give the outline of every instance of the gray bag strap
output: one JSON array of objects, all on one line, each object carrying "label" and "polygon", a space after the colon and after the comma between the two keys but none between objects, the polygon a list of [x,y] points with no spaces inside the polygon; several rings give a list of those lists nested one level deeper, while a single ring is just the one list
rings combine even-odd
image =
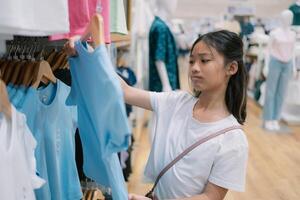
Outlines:
[{"label": "gray bag strap", "polygon": [[227,128],[226,128],[219,131],[206,137],[201,139],[190,146],[186,149],[180,154],[163,169],[159,174],[152,188],[149,193],[153,193],[153,192],[159,181],[162,176],[174,165],[186,155],[200,145],[220,135],[224,134],[229,131],[237,129],[242,129],[242,126],[232,126]]}]

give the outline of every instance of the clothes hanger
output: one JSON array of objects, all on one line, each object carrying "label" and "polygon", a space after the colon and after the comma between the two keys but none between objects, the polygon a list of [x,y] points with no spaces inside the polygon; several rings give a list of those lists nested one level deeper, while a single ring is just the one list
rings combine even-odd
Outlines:
[{"label": "clothes hanger", "polygon": [[23,75],[21,73],[22,70],[25,66],[26,65],[26,61],[24,60],[17,62],[15,66],[12,67],[14,68],[12,73],[11,74],[11,75],[8,80],[8,83],[10,83],[14,85],[18,85],[16,84],[19,79],[18,78]]},{"label": "clothes hanger", "polygon": [[26,56],[26,58],[28,61],[26,65],[23,69],[22,73],[22,77],[20,77],[19,82],[16,84],[21,84],[25,86],[26,87],[30,87],[33,83],[35,80],[36,82],[35,78],[37,77],[38,71],[38,62],[36,62],[34,56],[34,52],[36,48],[36,47],[34,44],[29,50]]},{"label": "clothes hanger", "polygon": [[57,80],[52,71],[51,68],[50,64],[46,61],[45,62],[44,60],[39,62],[37,68],[38,66],[38,71],[37,75],[36,80],[33,84],[32,87],[37,88],[40,84],[42,81],[44,84],[48,84],[50,80],[52,83],[56,83]]},{"label": "clothes hanger", "polygon": [[49,54],[46,59],[47,61],[47,63],[48,61],[51,66],[54,64],[53,61],[57,54],[57,50],[55,47]]},{"label": "clothes hanger", "polygon": [[23,73],[22,72],[26,66],[27,62],[25,59],[24,53],[26,49],[25,47],[24,47],[21,54],[19,58],[21,59],[21,61],[17,63],[14,67],[14,71],[9,80],[8,81],[8,82],[13,84],[14,85],[20,86],[18,85],[21,85],[16,83],[19,83],[21,79],[22,80]]},{"label": "clothes hanger", "polygon": [[62,64],[60,68],[61,69],[68,69],[68,59],[66,58]]},{"label": "clothes hanger", "polygon": [[94,192],[94,199],[97,200],[104,200],[105,198],[101,190],[97,188]]},{"label": "clothes hanger", "polygon": [[94,14],[89,23],[84,33],[81,37],[81,41],[87,41],[91,35],[91,37],[94,45],[94,48],[102,44],[105,44],[104,37],[104,32],[103,17],[99,14],[95,13],[97,14]]},{"label": "clothes hanger", "polygon": [[1,71],[2,71],[1,75],[2,73],[1,77],[4,82],[6,82],[5,79],[6,79],[6,75],[9,70],[8,71],[10,64],[11,66],[12,62],[15,62],[12,59],[11,53],[15,47],[13,43],[6,58],[5,57],[5,61],[2,64]]},{"label": "clothes hanger", "polygon": [[38,65],[39,63],[35,61],[29,61],[27,65],[26,66],[25,71],[23,76],[22,81],[23,82],[19,83],[26,87],[30,87],[36,80],[36,79],[38,72]]},{"label": "clothes hanger", "polygon": [[8,66],[7,64],[6,69],[3,75],[2,80],[7,84],[8,84],[12,75],[14,71],[14,66],[20,61],[16,60],[11,60],[13,61],[9,61]]},{"label": "clothes hanger", "polygon": [[26,51],[27,55],[25,54],[26,56],[23,57],[26,59],[26,60],[23,66],[22,66],[16,81],[15,84],[15,85],[19,86],[21,85],[25,86],[24,82],[24,78],[27,70],[28,70],[29,66],[30,66],[34,63],[30,60],[31,56],[28,56],[30,52],[30,47],[28,47],[29,51],[27,53]]},{"label": "clothes hanger", "polygon": [[1,68],[3,63],[6,61],[5,58],[1,57],[3,58],[0,58],[0,70]]},{"label": "clothes hanger", "polygon": [[[42,82],[45,84],[48,84],[50,80],[52,83],[56,83],[56,77],[54,75],[50,65],[49,62],[45,61],[43,56],[44,52],[44,46],[41,51],[37,56],[37,60],[38,60],[42,61],[38,64],[38,69],[37,80],[39,83]],[[36,89],[38,86],[37,84],[37,86]]]},{"label": "clothes hanger", "polygon": [[8,60],[6,60],[2,63],[1,68],[2,73],[0,77],[1,78],[3,79],[4,75],[6,71],[7,67],[8,66],[10,61]]},{"label": "clothes hanger", "polygon": [[49,63],[52,68],[55,64],[56,66],[57,61],[60,57],[62,54],[62,52],[57,50],[57,48],[53,54],[53,57],[51,61],[50,63],[49,61]]},{"label": "clothes hanger", "polygon": [[52,68],[51,66],[53,72],[60,68],[61,66],[62,68],[62,65],[67,57],[67,56],[62,50],[56,57],[56,59],[54,65],[52,65]]},{"label": "clothes hanger", "polygon": [[11,106],[8,96],[5,83],[0,79],[0,112],[3,112],[8,119],[11,119],[12,115]]},{"label": "clothes hanger", "polygon": [[20,48],[20,46],[18,43],[17,46],[13,56],[11,57],[10,55],[9,59],[12,59],[11,63],[10,61],[7,67],[6,65],[6,69],[3,75],[3,81],[7,84],[9,84],[11,80],[12,76],[14,72],[15,66],[17,66],[22,61],[20,61],[18,56],[17,55],[18,52]]}]

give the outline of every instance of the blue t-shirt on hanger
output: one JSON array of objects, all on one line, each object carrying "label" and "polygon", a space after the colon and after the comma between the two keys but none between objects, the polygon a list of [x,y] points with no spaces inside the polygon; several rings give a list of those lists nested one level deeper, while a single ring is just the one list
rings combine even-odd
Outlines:
[{"label": "blue t-shirt on hanger", "polygon": [[20,111],[26,115],[27,119],[27,123],[37,141],[37,146],[35,154],[37,162],[37,168],[39,176],[46,180],[46,184],[41,188],[35,191],[37,200],[78,200],[82,198],[82,193],[75,160],[75,132],[77,125],[77,109],[73,106],[69,106],[65,105],[66,99],[70,92],[70,87],[58,80],[56,84],[49,83],[48,86],[37,89],[29,88],[24,99],[22,99],[20,103],[21,107]]},{"label": "blue t-shirt on hanger", "polygon": [[112,191],[113,200],[121,200],[128,199],[128,196],[123,175],[121,166],[118,157],[116,153],[128,149],[131,136],[124,105],[123,95],[118,78],[112,65],[106,49],[104,45],[98,46],[93,52],[89,52],[87,48],[87,44],[77,41],[75,47],[78,53],[78,57],[69,58],[70,67],[72,78],[72,86],[70,95],[67,102],[68,104],[77,105],[78,111],[78,124],[80,132],[80,136],[82,141],[84,162],[83,166],[85,174],[101,185],[111,187]]},{"label": "blue t-shirt on hanger", "polygon": [[12,104],[18,109],[20,108],[18,104],[19,104],[22,99],[24,98],[26,91],[26,87],[22,86],[19,86],[16,91],[16,92],[10,101],[11,101]]},{"label": "blue t-shirt on hanger", "polygon": [[12,100],[17,91],[18,87],[14,85],[10,84],[8,87],[8,94],[10,101]]},{"label": "blue t-shirt on hanger", "polygon": [[9,85],[8,83],[6,87],[8,95],[10,98],[10,93],[13,87],[13,84],[9,83]]}]

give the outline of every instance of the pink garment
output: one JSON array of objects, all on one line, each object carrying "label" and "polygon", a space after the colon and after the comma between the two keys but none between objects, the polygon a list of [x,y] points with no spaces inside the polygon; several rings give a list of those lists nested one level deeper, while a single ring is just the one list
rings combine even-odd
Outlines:
[{"label": "pink garment", "polygon": [[69,16],[70,28],[70,32],[66,34],[61,34],[50,36],[49,40],[54,40],[67,39],[73,36],[83,34],[91,18],[97,11],[97,5],[98,1],[100,1],[101,5],[101,14],[104,20],[104,26],[105,40],[106,44],[111,42],[110,35],[110,7],[109,0],[72,0],[68,0],[69,8]]},{"label": "pink garment", "polygon": [[290,30],[283,31],[283,30],[279,28],[274,30],[270,33],[271,39],[271,47],[270,51],[271,55],[275,57],[277,59],[283,62],[289,62],[292,58],[294,54],[294,48],[296,40],[296,33]]}]

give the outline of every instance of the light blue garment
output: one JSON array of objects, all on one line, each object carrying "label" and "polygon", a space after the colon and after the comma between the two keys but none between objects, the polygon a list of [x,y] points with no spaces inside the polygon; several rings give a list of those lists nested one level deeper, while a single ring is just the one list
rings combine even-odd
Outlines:
[{"label": "light blue garment", "polygon": [[32,95],[30,94],[36,92],[36,89],[31,87],[30,87],[25,90],[27,91],[23,91],[23,95],[22,98],[20,98],[18,102],[17,102],[15,106],[17,109],[21,109],[22,108],[27,96],[28,96]]},{"label": "light blue garment", "polygon": [[79,56],[77,57],[69,58],[70,67],[72,78],[72,86],[70,95],[67,101],[70,104],[76,104],[78,107],[78,124],[80,132],[80,136],[82,141],[84,162],[84,171],[86,175],[94,180],[101,185],[111,187],[112,191],[113,200],[124,200],[129,198],[125,187],[125,183],[117,153],[128,148],[130,140],[130,131],[126,115],[124,104],[123,95],[118,78],[114,70],[106,49],[104,45],[99,46],[91,54],[87,49],[87,44],[77,41],[75,46]]},{"label": "light blue garment", "polygon": [[10,92],[8,94],[10,101],[12,100],[17,91],[18,87],[13,85],[11,85],[11,86],[8,92]]},{"label": "light blue garment", "polygon": [[284,99],[285,94],[287,89],[288,83],[292,73],[292,63],[291,61],[287,63],[282,62],[273,57],[272,56],[269,65],[269,70],[266,83],[266,94],[265,101],[263,109],[263,118],[265,121],[268,120],[279,120]]},{"label": "light blue garment", "polygon": [[27,93],[20,111],[26,115],[28,125],[37,141],[37,146],[35,154],[37,162],[37,169],[40,176],[41,177],[46,180],[46,184],[40,189],[36,191],[37,200],[77,200],[81,199],[82,195],[75,159],[75,132],[77,125],[77,109],[73,106],[67,106],[65,103],[67,97],[70,92],[70,88],[59,80],[57,80],[57,84],[50,84],[46,87],[37,90],[30,88]]},{"label": "light blue garment", "polygon": [[10,93],[13,87],[13,84],[9,83],[7,86],[7,92],[9,97],[10,97]]},{"label": "light blue garment", "polygon": [[23,86],[19,86],[21,87],[18,87],[14,96],[13,95],[11,100],[10,100],[12,104],[17,108],[15,109],[17,109],[21,108],[18,106],[20,102],[24,97],[26,92],[26,88]]}]

